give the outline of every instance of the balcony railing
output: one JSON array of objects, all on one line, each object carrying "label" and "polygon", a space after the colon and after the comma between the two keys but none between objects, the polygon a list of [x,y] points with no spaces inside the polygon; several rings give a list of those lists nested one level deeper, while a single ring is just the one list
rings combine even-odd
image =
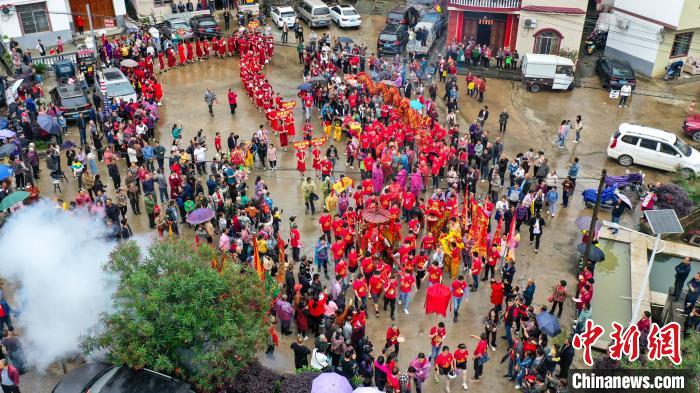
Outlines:
[{"label": "balcony railing", "polygon": [[449,5],[464,7],[487,8],[500,9],[519,9],[521,6],[521,0],[449,0]]}]

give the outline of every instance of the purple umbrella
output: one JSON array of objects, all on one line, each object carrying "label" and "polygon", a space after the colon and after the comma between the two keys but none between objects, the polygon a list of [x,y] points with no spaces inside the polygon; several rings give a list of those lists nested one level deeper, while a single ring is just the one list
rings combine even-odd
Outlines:
[{"label": "purple umbrella", "polygon": [[311,393],[352,393],[353,391],[352,387],[345,377],[336,373],[323,373],[313,380]]},{"label": "purple umbrella", "polygon": [[203,223],[209,221],[215,217],[215,213],[213,210],[206,208],[200,208],[193,211],[188,215],[187,220],[188,223],[195,225]]},{"label": "purple umbrella", "polygon": [[4,129],[0,130],[0,139],[5,139],[13,137],[17,134],[16,133],[8,129]]}]

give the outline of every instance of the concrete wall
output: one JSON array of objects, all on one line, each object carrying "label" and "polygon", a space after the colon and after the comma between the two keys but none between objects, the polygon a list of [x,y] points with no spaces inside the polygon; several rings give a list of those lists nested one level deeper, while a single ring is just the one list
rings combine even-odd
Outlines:
[{"label": "concrete wall", "polygon": [[687,29],[695,29],[700,28],[700,0],[685,0],[684,4],[677,27],[678,30]]},{"label": "concrete wall", "polygon": [[[648,76],[652,75],[657,61],[659,49],[662,43],[664,26],[655,23],[640,19],[618,11],[614,11],[611,21],[605,51],[605,56],[629,61],[635,71]],[[621,29],[618,25],[618,21],[622,21],[628,24],[626,29]]]},{"label": "concrete wall", "polygon": [[[700,58],[700,28],[694,28],[696,29],[678,31],[667,29],[664,31],[662,44],[659,45],[659,48],[653,69],[651,75],[654,77],[663,75],[665,71],[665,67],[671,63],[680,60],[686,62],[688,57]],[[691,42],[690,48],[687,56],[671,58],[671,51],[673,42],[676,34],[687,32],[693,32],[693,38]]]},{"label": "concrete wall", "polygon": [[698,0],[664,0],[660,1],[652,0],[615,0],[614,8],[624,10],[659,21],[672,26],[679,26],[679,21],[681,18],[681,14],[685,9],[686,5],[694,4],[696,22],[698,15]]},{"label": "concrete wall", "polygon": [[[17,12],[7,16],[0,16],[0,34],[16,39],[20,44],[22,48],[27,48],[32,49],[36,46],[38,39],[41,39],[45,45],[54,45],[59,34],[65,42],[71,42],[71,20],[70,15],[62,14],[69,12],[66,0],[45,0],[51,31],[28,34],[23,34]],[[21,0],[12,3],[14,6],[18,5],[43,2],[34,0]]]},{"label": "concrete wall", "polygon": [[[585,15],[546,14],[522,11],[520,15],[516,45],[517,50],[521,56],[528,53],[532,53],[535,41],[535,35],[542,30],[549,29],[557,31],[562,37],[560,44],[560,49],[575,50],[579,49],[582,37],[582,32],[585,21]],[[525,19],[536,19],[536,28],[525,28]]]}]

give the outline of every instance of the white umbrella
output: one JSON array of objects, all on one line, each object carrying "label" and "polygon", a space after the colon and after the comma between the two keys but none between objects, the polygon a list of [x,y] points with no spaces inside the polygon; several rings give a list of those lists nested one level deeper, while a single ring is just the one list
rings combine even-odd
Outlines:
[{"label": "white umbrella", "polygon": [[375,387],[359,387],[352,392],[354,393],[383,393]]},{"label": "white umbrella", "polygon": [[121,66],[129,68],[134,68],[138,66],[138,62],[132,59],[125,59],[120,62],[120,64]]},{"label": "white umbrella", "polygon": [[13,93],[16,93],[21,84],[22,84],[23,80],[24,79],[18,79],[13,83],[11,88]]},{"label": "white umbrella", "polygon": [[626,204],[629,209],[632,210],[632,205],[631,201],[628,197],[617,190],[615,190],[615,195]]}]

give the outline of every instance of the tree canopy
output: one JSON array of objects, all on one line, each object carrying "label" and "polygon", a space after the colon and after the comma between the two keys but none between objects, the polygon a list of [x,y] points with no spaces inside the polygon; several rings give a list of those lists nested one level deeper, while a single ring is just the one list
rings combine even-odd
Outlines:
[{"label": "tree canopy", "polygon": [[119,284],[113,300],[113,311],[101,317],[101,326],[97,332],[84,337],[82,344],[85,353],[106,350],[109,361],[135,368],[148,368],[187,380],[203,391],[212,391],[230,384],[238,372],[254,359],[256,353],[265,342],[267,335],[266,315],[271,301],[255,272],[236,263],[227,262],[221,273],[211,268],[211,262],[216,256],[215,251],[207,246],[194,248],[191,243],[181,240],[154,243],[143,256],[136,242],[123,243],[114,250],[106,266],[107,270],[119,275]]}]

